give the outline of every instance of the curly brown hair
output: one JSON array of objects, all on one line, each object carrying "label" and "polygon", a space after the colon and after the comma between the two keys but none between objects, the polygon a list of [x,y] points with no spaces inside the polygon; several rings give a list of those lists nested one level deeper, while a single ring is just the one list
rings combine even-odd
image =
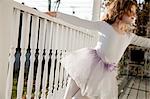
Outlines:
[{"label": "curly brown hair", "polygon": [[126,13],[126,14],[130,15],[131,11],[131,8],[134,4],[137,8],[137,1],[135,0],[110,0],[113,2],[109,2],[106,4],[107,12],[103,18],[102,20],[108,22],[106,23],[113,24],[116,20],[117,18],[121,20],[123,15]]}]

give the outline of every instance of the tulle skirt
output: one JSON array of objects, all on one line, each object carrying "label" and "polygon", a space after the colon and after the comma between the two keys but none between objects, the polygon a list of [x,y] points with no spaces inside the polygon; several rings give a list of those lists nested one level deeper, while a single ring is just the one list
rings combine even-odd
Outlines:
[{"label": "tulle skirt", "polygon": [[81,90],[82,97],[83,96],[95,96],[100,98],[98,99],[118,99],[118,90],[116,77],[117,73],[117,69],[109,70],[104,66],[104,57],[105,57],[102,53],[95,49],[89,48],[83,48],[81,49],[80,49],[70,53],[63,58],[62,59],[62,65],[70,76],[76,83]]}]

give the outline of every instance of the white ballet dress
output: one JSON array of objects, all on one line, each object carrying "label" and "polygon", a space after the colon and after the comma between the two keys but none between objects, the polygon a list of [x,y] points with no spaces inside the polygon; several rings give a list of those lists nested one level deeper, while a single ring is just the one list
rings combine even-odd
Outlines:
[{"label": "white ballet dress", "polygon": [[81,90],[81,93],[84,97],[84,95],[89,96],[97,96],[101,99],[118,99],[118,89],[116,77],[117,75],[117,71],[116,67],[122,56],[124,52],[129,44],[132,44],[144,47],[150,48],[150,39],[138,36],[137,35],[133,33],[129,33],[121,34],[117,33],[111,25],[104,21],[96,21],[96,22],[84,20],[76,17],[65,14],[59,12],[56,17],[59,18],[65,21],[74,25],[89,29],[98,31],[99,36],[100,36],[96,46],[93,48],[84,48],[76,50],[65,56],[62,60],[62,65],[70,76],[76,83]]}]

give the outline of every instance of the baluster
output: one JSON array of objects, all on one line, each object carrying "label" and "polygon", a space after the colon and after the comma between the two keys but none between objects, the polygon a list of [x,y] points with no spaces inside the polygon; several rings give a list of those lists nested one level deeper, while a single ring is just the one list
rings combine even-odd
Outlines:
[{"label": "baluster", "polygon": [[51,75],[50,73],[51,77],[50,75],[51,78],[49,79],[52,79],[51,84],[52,84],[52,88],[53,98],[55,97],[55,86],[56,82],[55,84],[56,76],[55,72],[56,73],[57,59],[57,51],[56,47],[57,41],[56,42],[58,30],[59,26],[58,28],[59,25],[56,23],[55,22],[53,29],[53,39],[52,43],[53,41],[52,46],[52,57],[51,70]]},{"label": "baluster", "polygon": [[85,37],[85,46],[88,47],[88,44],[87,46],[88,42],[88,33]]},{"label": "baluster", "polygon": [[[62,58],[65,57],[66,53],[67,46],[68,38],[67,40],[68,36],[67,34],[68,32],[68,28],[66,27],[64,27],[63,32],[62,38],[64,38],[64,42],[63,40],[62,44],[63,42],[62,47]],[[63,88],[66,89],[64,88],[66,83],[65,74],[65,70],[62,65],[62,76],[63,74],[62,78],[63,76],[62,81],[62,88]]]},{"label": "baluster", "polygon": [[[41,24],[40,27],[41,25],[39,36],[39,46],[38,44],[39,48],[39,51],[38,62],[39,60],[38,65],[36,77],[35,88],[35,99],[38,99],[39,97],[40,86],[41,80],[41,70],[42,66],[43,52],[45,40],[46,30],[47,21],[45,18],[43,22],[43,20],[41,20]],[[48,63],[48,60],[47,62],[48,58],[47,56],[50,54],[46,53],[46,58],[45,56],[46,61],[44,62]]]},{"label": "baluster", "polygon": [[[41,99],[45,99],[46,97],[46,92],[47,90],[46,89],[48,76],[48,66],[49,54],[49,50],[44,50],[46,51],[45,62],[43,74],[42,85],[42,90]],[[50,38],[49,37],[49,39],[50,39]],[[46,41],[46,43],[47,43],[47,42]]]},{"label": "baluster", "polygon": [[84,46],[84,39],[85,33],[82,32],[82,38],[81,36],[82,44],[82,49]]},{"label": "baluster", "polygon": [[[58,85],[57,89],[58,91],[58,95],[59,97],[63,97],[64,93],[63,86],[63,71],[64,69],[61,64],[60,60],[62,59],[62,55],[63,51],[61,49],[59,56],[60,54],[59,59],[59,65],[58,63],[59,69],[59,76],[58,80],[59,78]],[[57,99],[57,98],[56,97],[56,99]]]},{"label": "baluster", "polygon": [[89,33],[88,38],[88,42],[89,42],[88,46],[92,46],[92,43],[94,43],[91,35]]},{"label": "baluster", "polygon": [[91,35],[87,34],[86,41],[86,46],[91,47],[89,46],[90,44],[90,40],[89,42],[90,38],[90,36]]},{"label": "baluster", "polygon": [[53,83],[54,77],[53,79],[54,75],[53,77],[54,73],[54,53],[53,55],[54,52],[51,48],[50,53],[50,57],[51,61],[50,70],[49,81],[48,94],[48,99],[51,99],[53,96]]},{"label": "baluster", "polygon": [[26,13],[22,12],[21,12],[23,15],[22,29],[21,36],[21,43],[20,48],[21,46],[21,53],[20,62],[21,60],[19,75],[17,89],[17,99],[23,98],[22,97],[23,90],[24,84],[24,70],[26,58],[26,53],[27,51],[26,50],[28,46],[29,32],[30,17],[30,15]]},{"label": "baluster", "polygon": [[78,41],[77,45],[77,49],[81,48],[80,47],[80,31],[78,31],[77,34],[78,34],[77,37]]},{"label": "baluster", "polygon": [[94,41],[90,35],[89,38],[90,42],[89,40],[90,45],[88,46],[92,46],[92,43],[94,43]]},{"label": "baluster", "polygon": [[76,38],[75,47],[76,51],[78,48],[79,40],[78,36],[79,34],[77,29],[76,32]]},{"label": "baluster", "polygon": [[77,49],[81,48],[80,47],[80,31],[78,29],[77,34],[77,40],[78,38]]},{"label": "baluster", "polygon": [[[68,41],[66,48],[67,49],[65,53],[66,55],[72,51],[72,29],[71,28],[67,28],[69,29],[67,33],[68,34],[67,37],[68,38],[67,41],[68,39],[67,43]],[[65,83],[66,87],[68,83],[68,78],[69,76],[67,72],[65,72]]]},{"label": "baluster", "polygon": [[82,45],[81,40],[82,38],[81,37],[82,35],[80,30],[79,33],[79,42],[80,42],[79,46],[80,44],[79,48],[81,49]]},{"label": "baluster", "polygon": [[13,31],[12,29],[13,33],[12,31],[10,38],[11,36],[10,44],[11,42],[10,46],[11,44],[10,51],[9,62],[9,66],[7,78],[6,91],[6,96],[5,94],[6,99],[11,99],[12,90],[13,82],[13,72],[15,59],[15,55],[14,57],[16,51],[17,45],[18,40],[15,38],[18,38],[19,22],[20,18],[20,11],[15,9],[14,8],[13,15]]},{"label": "baluster", "polygon": [[69,46],[70,44],[69,40],[70,42],[70,37],[69,39],[70,35],[70,28],[69,27],[65,28],[67,29],[66,32],[67,40],[66,44],[65,48],[66,46],[66,51],[67,53],[70,52]]},{"label": "baluster", "polygon": [[26,94],[27,99],[31,99],[33,85],[33,81],[34,71],[34,67],[35,55],[37,46],[38,32],[39,21],[39,17],[35,16],[32,16],[32,23],[31,36],[31,40],[30,44],[31,52],[30,61],[30,65],[28,77],[27,88],[27,96]]},{"label": "baluster", "polygon": [[74,38],[73,42],[74,46],[74,50],[76,50],[76,42],[77,44],[76,40],[77,42],[77,37],[76,30],[74,30]]},{"label": "baluster", "polygon": [[67,50],[68,42],[69,35],[68,34],[69,30],[68,27],[65,27],[65,36],[64,34],[65,40],[64,47],[64,51]]},{"label": "baluster", "polygon": [[68,46],[67,47],[69,52],[71,52],[71,48],[72,44],[71,45],[72,41],[72,30],[73,29],[69,28],[68,35],[69,36],[68,39]]},{"label": "baluster", "polygon": [[81,37],[80,39],[81,41],[80,40],[81,44],[81,49],[83,46],[83,35],[84,35],[82,31],[79,33],[81,33]]},{"label": "baluster", "polygon": [[59,43],[59,47],[58,45],[59,48],[57,49],[60,49],[59,52],[58,56],[59,55],[58,59],[59,73],[58,80],[58,84],[57,89],[59,93],[59,97],[61,97],[62,93],[63,95],[62,90],[62,86],[63,74],[63,70],[62,72],[63,67],[61,65],[61,60],[63,51],[63,47],[64,41],[63,43],[63,38],[64,32],[63,34],[64,30],[64,26],[62,25],[61,24],[60,34],[59,32],[60,37],[59,35],[60,38]]},{"label": "baluster", "polygon": [[92,35],[89,34],[88,37],[88,44],[87,44],[90,48],[92,45],[92,43],[94,43],[92,39]]},{"label": "baluster", "polygon": [[[51,41],[48,42],[53,42],[52,45],[53,50],[52,48],[51,50],[51,65],[49,79],[48,95],[48,99],[53,98],[54,98],[54,93],[53,95],[54,91],[54,87],[55,81],[54,75],[55,76],[54,72],[56,60],[56,56],[54,55],[56,55],[56,51],[55,46],[56,42],[55,39],[57,35],[56,34],[58,31],[58,23],[57,26],[56,24],[54,28],[54,24],[52,24],[54,30],[55,27],[56,31],[55,33],[53,30],[53,34],[54,35],[50,35],[50,37],[55,40]],[[51,29],[51,34],[52,34],[52,30]],[[48,46],[49,48],[51,47],[49,46]]]},{"label": "baluster", "polygon": [[72,50],[72,45],[73,47],[72,43],[72,40],[73,36],[72,38],[73,30],[72,28],[68,29],[70,30],[69,33],[69,44],[68,48],[71,52]]},{"label": "baluster", "polygon": [[72,35],[73,39],[72,37],[72,50],[75,50],[75,38],[76,40],[75,35],[75,30],[73,30]]},{"label": "baluster", "polygon": [[81,46],[82,49],[83,45],[83,35],[84,35],[82,31],[79,33],[81,33],[81,37],[80,39],[81,41],[80,40]]},{"label": "baluster", "polygon": [[[68,47],[69,43],[68,45],[69,41],[69,27],[66,27],[65,33],[66,35],[65,34],[66,39],[64,47],[65,50],[64,51],[63,57],[65,57],[69,51]],[[67,75],[66,71],[64,71],[64,87],[66,87],[67,83],[67,77],[68,73]],[[64,68],[64,70],[65,70],[65,69]]]},{"label": "baluster", "polygon": [[83,46],[86,47],[87,47],[86,44],[86,40],[87,34],[84,34],[83,41]]},{"label": "baluster", "polygon": [[62,85],[62,71],[61,60],[62,56],[63,44],[64,44],[63,41],[63,33],[64,27],[65,26],[61,25],[60,35],[59,33],[60,36],[59,45],[60,52],[59,50],[59,77],[57,90],[61,91],[60,90]]},{"label": "baluster", "polygon": [[57,60],[56,65],[55,69],[56,67],[55,72],[55,81],[54,92],[55,96],[59,97],[60,95],[59,91],[60,92],[58,89],[59,89],[60,77],[60,58],[61,50],[60,52],[61,47],[60,47],[62,42],[60,42],[61,40],[61,34],[62,36],[61,32],[62,26],[60,29],[60,25],[57,24],[57,28],[58,26],[56,33],[56,44],[55,49],[57,49]]},{"label": "baluster", "polygon": [[49,82],[48,90],[48,94],[47,98],[50,99],[51,99],[51,98],[53,94],[52,92],[53,88],[53,75],[54,71],[53,73],[54,61],[54,57],[53,50],[50,48],[52,48],[53,32],[54,23],[52,22],[51,21],[50,28],[49,36],[47,36],[48,38],[46,40],[46,50],[47,50],[51,49],[50,51],[50,69]]}]

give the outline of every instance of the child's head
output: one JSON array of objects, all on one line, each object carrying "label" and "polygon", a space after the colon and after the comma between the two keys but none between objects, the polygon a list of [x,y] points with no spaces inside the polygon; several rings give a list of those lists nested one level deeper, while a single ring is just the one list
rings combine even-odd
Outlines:
[{"label": "child's head", "polygon": [[136,14],[137,4],[136,0],[113,0],[112,2],[106,5],[107,9],[107,12],[103,18],[103,20],[110,24],[113,24],[114,22],[120,20],[118,21],[123,21],[129,24],[133,22],[131,21],[134,21],[136,17]]}]

